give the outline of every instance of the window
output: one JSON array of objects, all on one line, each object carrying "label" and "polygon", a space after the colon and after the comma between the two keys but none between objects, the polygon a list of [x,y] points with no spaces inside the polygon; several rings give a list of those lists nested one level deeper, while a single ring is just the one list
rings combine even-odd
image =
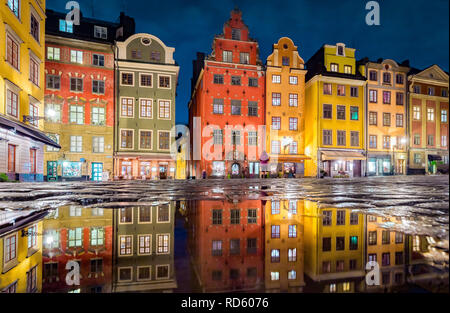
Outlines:
[{"label": "window", "polygon": [[378,91],[376,90],[369,90],[369,102],[374,103],[378,102],[377,101],[377,97]]},{"label": "window", "polygon": [[369,125],[375,125],[376,127],[377,123],[377,112],[369,112]]},{"label": "window", "polygon": [[166,100],[159,100],[158,105],[159,103],[159,108],[158,112],[159,112],[158,118],[163,119],[170,119],[171,117],[171,110],[170,101]]},{"label": "window", "polygon": [[122,73],[121,76],[121,84],[124,85],[132,86],[134,83],[133,84],[134,75],[131,73]]},{"label": "window", "polygon": [[248,116],[258,116],[258,103],[255,101],[249,101],[248,104]]},{"label": "window", "polygon": [[414,85],[413,88],[413,92],[417,94],[420,94],[421,92],[421,86],[417,85]]},{"label": "window", "polygon": [[448,90],[446,89],[442,89],[441,92],[441,96],[444,97],[448,97]]},{"label": "window", "polygon": [[390,264],[390,253],[382,253],[382,266],[389,266]]},{"label": "window", "polygon": [[332,119],[332,105],[330,104],[323,104],[323,118],[330,119]]},{"label": "window", "polygon": [[39,124],[38,122],[39,110],[38,105],[34,103],[30,102],[29,105],[29,114],[31,118],[33,118],[34,119],[30,121],[30,124],[36,126],[36,128]]},{"label": "window", "polygon": [[331,63],[330,66],[330,71],[333,72],[338,72],[339,70],[339,65],[335,63]]},{"label": "window", "polygon": [[253,131],[249,131],[248,134],[248,146],[257,146],[257,141],[258,139],[257,132]]},{"label": "window", "polygon": [[391,142],[390,136],[383,136],[383,149],[390,149],[390,140]]},{"label": "window", "polygon": [[95,153],[104,153],[104,137],[102,136],[93,136],[92,139],[92,151]]},{"label": "window", "polygon": [[350,109],[350,119],[353,120],[358,120],[359,118],[359,108],[355,106],[351,106]]},{"label": "window", "polygon": [[[60,142],[59,138],[60,138],[59,134],[51,133],[46,133],[47,137],[48,137],[54,141],[55,142],[59,144]],[[46,151],[51,152],[56,152],[60,150],[60,149],[47,145],[46,147]]]},{"label": "window", "polygon": [[230,219],[230,223],[233,224],[237,225],[240,224],[240,210],[238,209],[231,209],[230,212],[231,217]]},{"label": "window", "polygon": [[272,225],[271,228],[271,238],[280,238],[280,226],[278,225]]},{"label": "window", "polygon": [[415,134],[414,137],[414,145],[420,145],[420,134]]},{"label": "window", "polygon": [[104,55],[97,54],[93,54],[93,64],[94,66],[98,66],[103,67],[104,65]]},{"label": "window", "polygon": [[358,97],[358,87],[350,87],[351,95],[351,97]]},{"label": "window", "polygon": [[4,260],[5,264],[13,260],[17,257],[17,235],[15,234],[10,236],[9,236],[4,239]]},{"label": "window", "polygon": [[334,283],[332,284],[330,284],[329,287],[329,292],[331,293],[335,293],[336,291],[336,284]]},{"label": "window", "polygon": [[395,252],[395,265],[402,265],[404,263],[403,252]]},{"label": "window", "polygon": [[214,129],[213,132],[213,143],[216,145],[222,145],[223,143],[223,131],[220,129]]},{"label": "window", "polygon": [[434,108],[432,108],[428,107],[427,110],[427,120],[430,121],[434,121]]},{"label": "window", "polygon": [[27,293],[33,293],[37,291],[37,265],[35,266],[27,272]]},{"label": "window", "polygon": [[448,121],[448,111],[443,109],[441,111],[441,123],[447,123]]},{"label": "window", "polygon": [[296,76],[290,76],[289,79],[289,83],[292,85],[297,85],[298,83],[298,77]]},{"label": "window", "polygon": [[388,230],[382,230],[382,244],[390,244],[390,231]]},{"label": "window", "polygon": [[378,80],[377,77],[377,72],[375,71],[369,71],[369,80],[373,81],[377,81]]},{"label": "window", "polygon": [[398,244],[403,243],[403,234],[398,232],[396,232],[395,235],[395,243]]},{"label": "window", "polygon": [[103,39],[107,39],[107,29],[108,28],[95,25],[94,28],[94,37],[97,38]]},{"label": "window", "polygon": [[70,136],[70,152],[82,152],[82,136]]},{"label": "window", "polygon": [[70,90],[76,92],[82,92],[83,90],[83,79],[81,78],[70,78]]},{"label": "window", "polygon": [[153,112],[152,100],[150,99],[140,99],[140,118],[152,118]]},{"label": "window", "polygon": [[104,94],[105,92],[105,82],[102,80],[93,80],[92,83],[92,92],[98,94]]},{"label": "window", "polygon": [[324,83],[323,86],[323,94],[326,95],[332,95],[332,84],[330,83]]},{"label": "window", "polygon": [[332,145],[332,130],[323,130],[323,145]]},{"label": "window", "polygon": [[368,236],[368,244],[371,245],[376,245],[377,243],[377,231],[369,231]]},{"label": "window", "polygon": [[418,153],[415,153],[414,156],[414,163],[417,164],[421,164],[422,162],[422,155]]},{"label": "window", "polygon": [[170,146],[170,132],[162,131],[160,131],[159,134],[159,149],[162,150],[169,150]]},{"label": "window", "polygon": [[352,74],[352,66],[346,65],[344,65],[344,73],[347,74]]},{"label": "window", "polygon": [[241,115],[241,101],[239,100],[231,100],[231,115]]},{"label": "window", "polygon": [[224,84],[224,76],[220,74],[214,74],[213,79],[213,83],[216,84]]},{"label": "window", "polygon": [[258,80],[257,78],[249,77],[248,83],[249,87],[258,87]]},{"label": "window", "polygon": [[221,256],[222,254],[222,240],[213,240],[212,243],[212,255],[215,256]]},{"label": "window", "polygon": [[255,238],[248,238],[247,241],[247,254],[255,254],[257,251],[257,239]]},{"label": "window", "polygon": [[396,95],[396,105],[404,105],[404,94],[400,92],[397,92]]},{"label": "window", "polygon": [[289,66],[290,64],[290,58],[285,56],[283,56],[282,59],[282,65],[285,66]]},{"label": "window", "polygon": [[269,273],[271,274],[271,281],[278,281],[279,279],[279,272],[273,272]]},{"label": "window", "polygon": [[141,59],[142,57],[142,51],[140,50],[132,50],[131,53],[131,57],[134,59]]},{"label": "window", "polygon": [[336,250],[338,251],[345,250],[345,237],[336,237]]},{"label": "window", "polygon": [[71,50],[71,61],[72,63],[76,63],[83,64],[83,51],[75,50]]},{"label": "window", "polygon": [[239,85],[240,87],[241,83],[241,77],[239,76],[231,76],[231,85]]},{"label": "window", "polygon": [[345,146],[346,144],[346,131],[342,131],[338,130],[337,133],[337,145],[340,146]]},{"label": "window", "polygon": [[247,217],[248,221],[247,219],[248,224],[256,224],[257,222],[257,210],[255,209],[248,209],[248,215]]},{"label": "window", "polygon": [[6,36],[7,41],[6,60],[8,62],[16,69],[19,69],[19,43],[14,40],[8,33]]},{"label": "window", "polygon": [[296,248],[289,248],[288,251],[288,261],[291,262],[295,262],[297,259],[297,252]]},{"label": "window", "polygon": [[240,253],[240,239],[230,239],[230,255],[239,255]]},{"label": "window", "polygon": [[152,132],[150,131],[140,131],[140,148],[143,149],[152,149]]},{"label": "window", "polygon": [[151,235],[139,235],[138,238],[138,246],[139,244],[138,250],[138,254],[141,255],[151,254]]},{"label": "window", "polygon": [[272,215],[279,214],[280,214],[280,202],[278,201],[272,201],[271,204],[271,213]]},{"label": "window", "polygon": [[433,96],[435,95],[435,88],[433,87],[428,87],[427,92],[428,95]]},{"label": "window", "polygon": [[62,32],[73,33],[73,22],[71,21],[67,21],[64,19],[60,19],[59,22],[59,30]]},{"label": "window", "polygon": [[337,95],[340,96],[345,96],[345,86],[343,85],[337,85]]},{"label": "window", "polygon": [[52,89],[59,90],[60,88],[60,76],[58,75],[52,75],[48,74],[46,77],[46,88],[48,89]]},{"label": "window", "polygon": [[224,50],[222,53],[223,62],[231,63],[232,61],[232,51],[230,51]]},{"label": "window", "polygon": [[58,263],[56,262],[52,262],[54,263],[45,263],[44,265],[43,276],[43,280],[46,282],[51,282],[56,281],[56,279],[58,276]]},{"label": "window", "polygon": [[350,244],[349,246],[350,250],[357,250],[358,248],[358,237],[356,236],[350,236]]},{"label": "window", "polygon": [[298,146],[297,141],[292,141],[289,145],[289,154],[297,154],[298,152]]},{"label": "window", "polygon": [[278,249],[272,249],[271,252],[271,263],[276,263],[280,262],[280,250]]},{"label": "window", "polygon": [[391,92],[389,91],[383,91],[383,104],[390,104],[391,102]]},{"label": "window", "polygon": [[215,281],[221,281],[222,279],[222,271],[218,270],[213,270],[212,273],[212,280]]},{"label": "window", "polygon": [[133,237],[132,235],[126,235],[122,236],[119,236],[119,254],[120,256],[131,255],[133,254],[133,249],[132,245]]},{"label": "window", "polygon": [[232,32],[231,34],[232,36],[231,35],[232,40],[241,40],[241,30],[236,28],[232,28]]},{"label": "window", "polygon": [[322,251],[326,252],[327,251],[331,251],[331,239],[330,237],[326,237],[322,239]]},{"label": "window", "polygon": [[272,119],[272,129],[275,130],[280,130],[281,128],[281,117],[279,117],[273,116]]},{"label": "window", "polygon": [[40,77],[39,70],[39,65],[37,61],[31,56],[30,57],[30,73],[29,77],[31,82],[32,82],[36,85],[39,86],[39,75]]},{"label": "window", "polygon": [[81,247],[82,245],[83,232],[83,228],[79,227],[81,228],[69,229],[68,234],[68,246],[69,248],[76,247]]},{"label": "window", "polygon": [[134,99],[132,98],[122,98],[121,101],[121,116],[124,117],[133,117],[134,113]]},{"label": "window", "polygon": [[343,272],[345,267],[345,264],[343,260],[339,260],[337,261],[336,262],[336,272]]},{"label": "window", "polygon": [[281,148],[280,141],[272,141],[271,144],[271,152],[274,154],[280,154],[281,150]]},{"label": "window", "polygon": [[84,106],[80,105],[70,105],[69,114],[69,119],[70,123],[80,124],[84,124]]},{"label": "window", "polygon": [[272,75],[272,83],[277,83],[277,84],[281,83],[281,76],[279,75]]},{"label": "window", "polygon": [[396,127],[403,127],[403,114],[396,114]]},{"label": "window", "polygon": [[336,225],[345,225],[345,218],[346,212],[342,210],[338,210],[336,214],[337,222],[336,220]]},{"label": "window", "polygon": [[234,130],[231,133],[231,137],[232,145],[239,145],[241,144],[241,140],[240,140],[241,138],[240,131]]},{"label": "window", "polygon": [[159,76],[159,87],[162,88],[170,88],[170,76]]},{"label": "window", "polygon": [[323,261],[322,264],[322,272],[325,273],[330,273],[331,271],[331,262],[329,261]]},{"label": "window", "polygon": [[289,130],[296,131],[298,128],[298,118],[291,118],[290,116],[289,121]]},{"label": "window", "polygon": [[322,224],[322,226],[330,226],[332,222],[332,211],[323,211]]},{"label": "window", "polygon": [[337,105],[337,119],[341,120],[345,120],[345,106],[339,105]]},{"label": "window", "polygon": [[350,224],[353,225],[358,225],[359,221],[359,218],[357,213],[352,212],[351,214],[350,212]]},{"label": "window", "polygon": [[298,105],[298,94],[294,94],[290,93],[289,96],[289,106],[292,107],[297,107]]},{"label": "window", "polygon": [[442,135],[441,138],[441,147],[447,147],[447,137],[446,135]]},{"label": "window", "polygon": [[161,254],[165,254],[169,253],[169,235],[167,234],[158,234],[157,237],[157,253]]},{"label": "window", "polygon": [[59,61],[60,59],[60,48],[52,47],[47,47],[47,59],[50,60],[54,60]]},{"label": "window", "polygon": [[342,56],[344,56],[344,47],[342,45],[338,45],[337,48],[337,55]]},{"label": "window", "polygon": [[289,203],[288,213],[291,214],[297,214],[297,201],[293,200],[290,200]]},{"label": "window", "polygon": [[20,0],[8,0],[7,3],[8,6],[14,15],[19,18],[20,14],[20,8],[19,6]]},{"label": "window", "polygon": [[272,93],[272,105],[275,106],[280,106],[281,104],[281,93]]},{"label": "window", "polygon": [[389,73],[385,73],[387,72],[383,73],[383,83],[388,84],[392,83],[391,82],[391,74]]},{"label": "window", "polygon": [[376,149],[377,147],[377,135],[369,135],[369,148]]},{"label": "window", "polygon": [[396,82],[397,84],[401,84],[401,86],[404,82],[404,76],[401,74],[396,74]]},{"label": "window", "polygon": [[376,262],[377,260],[377,254],[375,253],[373,254],[369,254],[368,257],[368,261],[371,262]]},{"label": "window", "polygon": [[383,113],[383,126],[390,126],[391,124],[391,117],[390,113]]},{"label": "window", "polygon": [[131,130],[121,130],[121,148],[132,149],[133,147],[133,131]]},{"label": "window", "polygon": [[249,64],[249,53],[241,52],[240,55],[240,63],[243,64]]},{"label": "window", "polygon": [[104,243],[104,229],[101,227],[92,227],[90,230],[90,245],[93,246],[102,246]]},{"label": "window", "polygon": [[420,120],[421,118],[421,108],[418,106],[414,106],[413,109],[413,119],[416,120]]},{"label": "window", "polygon": [[434,136],[432,135],[428,135],[427,138],[427,145],[429,146],[433,146],[434,144]]}]

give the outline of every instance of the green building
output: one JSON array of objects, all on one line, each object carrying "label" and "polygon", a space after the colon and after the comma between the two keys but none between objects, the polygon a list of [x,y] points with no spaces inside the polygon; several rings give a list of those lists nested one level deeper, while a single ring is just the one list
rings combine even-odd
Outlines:
[{"label": "green building", "polygon": [[173,59],[174,48],[168,47],[158,38],[150,34],[138,33],[125,40],[116,43],[116,95],[115,128],[114,178],[135,179],[175,178],[176,152],[171,156],[171,146],[175,139],[175,131],[170,132],[175,125],[175,98],[179,67]]}]

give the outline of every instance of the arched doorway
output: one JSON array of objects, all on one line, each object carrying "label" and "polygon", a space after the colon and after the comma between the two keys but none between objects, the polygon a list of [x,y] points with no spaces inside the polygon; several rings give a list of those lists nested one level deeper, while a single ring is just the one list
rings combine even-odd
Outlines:
[{"label": "arched doorway", "polygon": [[233,163],[231,167],[231,175],[234,176],[239,176],[240,174],[240,167],[239,163]]}]

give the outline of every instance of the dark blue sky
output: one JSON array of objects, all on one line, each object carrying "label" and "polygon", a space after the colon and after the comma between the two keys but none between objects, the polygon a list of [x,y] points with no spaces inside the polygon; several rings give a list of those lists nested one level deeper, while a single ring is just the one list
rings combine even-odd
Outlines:
[{"label": "dark blue sky", "polygon": [[[449,66],[449,0],[379,0],[381,21],[381,26],[367,26],[365,22],[367,0],[286,0],[270,1],[260,0],[254,1],[223,0],[219,1],[203,0],[194,1],[186,0],[140,0],[79,0],[83,16],[112,21],[116,21],[121,10],[136,20],[136,31],[150,33],[158,37],[167,45],[176,48],[174,56],[180,67],[180,71],[176,111],[176,122],[187,124],[188,120],[187,104],[190,96],[190,81],[192,70],[192,62],[198,50],[210,54],[213,36],[222,32],[223,23],[228,20],[231,10],[237,5],[243,13],[243,18],[250,31],[250,36],[259,41],[260,57],[264,62],[272,50],[272,46],[280,37],[289,36],[298,47],[300,56],[306,61],[324,44],[344,43],[349,47],[355,48],[357,60],[366,56],[373,60],[380,58],[389,58],[399,61],[409,59],[412,67],[423,68],[436,63],[448,72]],[[47,8],[65,12],[65,0],[47,0]]]}]

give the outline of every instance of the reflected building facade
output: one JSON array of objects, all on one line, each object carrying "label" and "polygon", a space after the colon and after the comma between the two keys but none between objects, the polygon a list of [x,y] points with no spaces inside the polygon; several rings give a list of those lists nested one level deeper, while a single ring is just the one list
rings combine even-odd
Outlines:
[{"label": "reflected building facade", "polygon": [[156,203],[152,205],[142,205],[123,207],[114,211],[114,263],[112,292],[172,292],[177,286],[174,264],[174,230],[175,204],[170,203]]}]

